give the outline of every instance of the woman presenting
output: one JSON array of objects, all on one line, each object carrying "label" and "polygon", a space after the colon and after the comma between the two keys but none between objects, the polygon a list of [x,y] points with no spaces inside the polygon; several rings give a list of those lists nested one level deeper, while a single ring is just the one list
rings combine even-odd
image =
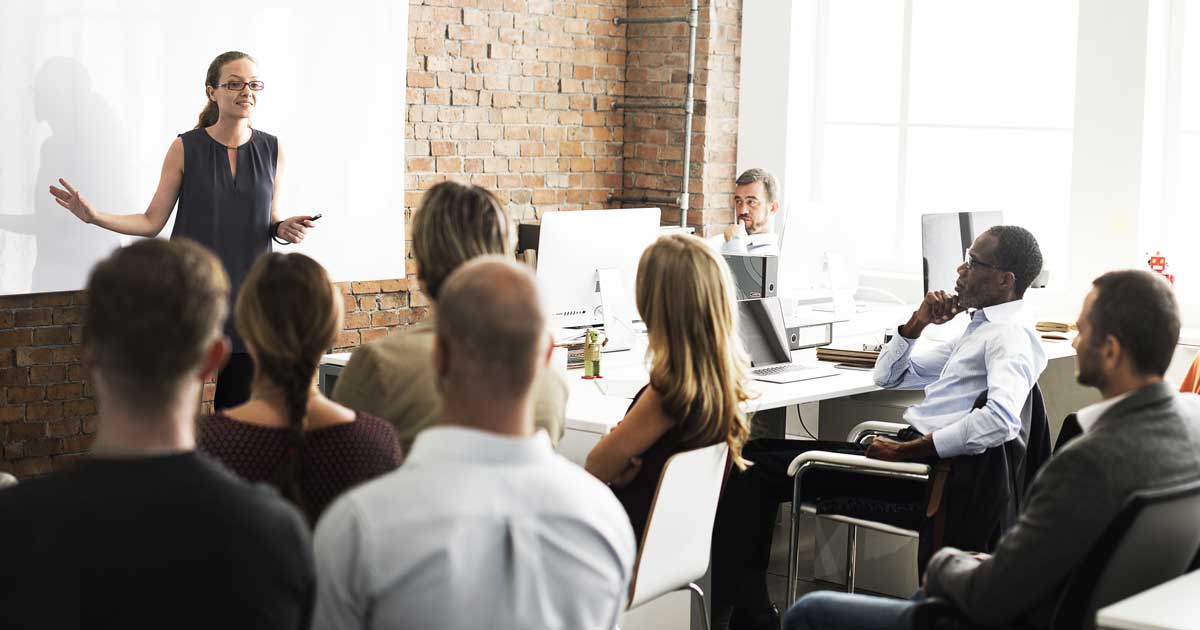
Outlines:
[{"label": "woman presenting", "polygon": [[[231,302],[254,261],[271,247],[271,239],[281,244],[301,243],[316,216],[297,216],[281,219],[278,215],[281,204],[280,182],[286,161],[275,136],[253,129],[251,122],[259,94],[265,86],[256,73],[256,62],[246,53],[231,51],[218,56],[209,66],[205,82],[207,102],[194,129],[178,136],[168,149],[155,195],[144,213],[114,214],[98,211],[64,179],[58,180],[64,188],[49,187],[57,202],[84,222],[126,235],[154,237],[160,233],[178,201],[178,211],[171,238],[191,238],[216,252],[231,279]],[[231,358],[218,377],[213,407],[219,410],[248,401],[254,366],[229,317],[224,328],[233,345]]]}]

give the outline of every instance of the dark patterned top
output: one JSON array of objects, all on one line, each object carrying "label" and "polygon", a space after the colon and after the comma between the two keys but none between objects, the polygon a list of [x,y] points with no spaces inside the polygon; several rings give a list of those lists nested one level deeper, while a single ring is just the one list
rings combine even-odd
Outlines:
[{"label": "dark patterned top", "polygon": [[[396,432],[389,423],[373,416],[356,411],[356,421],[306,431],[301,470],[301,488],[308,501],[314,521],[335,498],[355,485],[394,470],[402,460]],[[197,447],[219,461],[241,477],[253,482],[263,481],[270,483],[291,445],[292,434],[290,429],[259,426],[236,420],[222,413],[200,418]]]}]

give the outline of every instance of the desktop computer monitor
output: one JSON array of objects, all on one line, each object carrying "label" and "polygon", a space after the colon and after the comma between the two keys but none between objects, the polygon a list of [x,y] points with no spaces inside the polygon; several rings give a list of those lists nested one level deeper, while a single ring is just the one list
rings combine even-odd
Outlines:
[{"label": "desktop computer monitor", "polygon": [[591,326],[603,323],[601,295],[597,279],[598,270],[610,270],[609,277],[615,279],[618,285],[610,294],[618,302],[616,316],[629,323],[638,319],[635,297],[637,268],[642,252],[658,238],[661,211],[657,208],[548,212],[542,216],[537,259],[537,279],[550,315],[550,325],[556,327]]},{"label": "desktop computer monitor", "polygon": [[953,293],[957,277],[957,269],[963,262],[965,253],[978,236],[992,227],[1003,223],[1002,213],[997,211],[924,214],[921,219],[922,237],[922,262],[924,281],[924,292],[939,290]]}]

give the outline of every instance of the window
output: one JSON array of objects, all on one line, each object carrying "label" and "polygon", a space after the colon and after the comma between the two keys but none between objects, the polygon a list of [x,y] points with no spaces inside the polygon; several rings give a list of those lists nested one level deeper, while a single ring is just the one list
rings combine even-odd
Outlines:
[{"label": "window", "polygon": [[1138,220],[1139,249],[1148,255],[1158,251],[1166,256],[1172,273],[1176,275],[1176,293],[1182,303],[1200,304],[1200,253],[1194,245],[1200,230],[1200,75],[1200,2],[1184,0],[1151,0],[1147,51],[1145,116],[1143,142],[1141,199]]},{"label": "window", "polygon": [[[812,205],[854,227],[852,240],[844,230],[829,244],[856,259],[860,270],[917,273],[920,268],[920,214],[936,212],[1002,210],[1006,222],[1027,227],[1039,238],[1050,269],[1065,268],[1074,102],[1077,2],[1026,0],[991,2],[959,0],[816,0],[811,28],[793,33],[793,45],[804,51],[800,57],[812,70],[803,74],[812,86],[789,106],[793,123],[808,124],[805,185],[791,187]],[[1200,160],[1200,134],[1195,155]]]}]

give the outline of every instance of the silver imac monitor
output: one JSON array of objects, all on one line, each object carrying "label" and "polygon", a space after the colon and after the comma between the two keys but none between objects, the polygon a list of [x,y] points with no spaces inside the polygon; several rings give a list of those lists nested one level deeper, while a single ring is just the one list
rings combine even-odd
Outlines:
[{"label": "silver imac monitor", "polygon": [[984,211],[931,214],[924,214],[921,219],[922,237],[922,264],[924,280],[924,292],[939,290],[953,293],[957,277],[957,269],[963,262],[965,253],[978,236],[992,227],[1003,223],[1002,213],[998,211]]},{"label": "silver imac monitor", "polygon": [[609,278],[615,278],[619,286],[608,290],[617,303],[616,315],[626,322],[638,321],[635,297],[637,267],[643,251],[658,238],[661,211],[657,208],[547,212],[542,216],[537,259],[537,279],[550,315],[550,325],[557,327],[591,326],[603,323],[603,316],[600,288],[597,282],[597,271],[610,269]]}]

